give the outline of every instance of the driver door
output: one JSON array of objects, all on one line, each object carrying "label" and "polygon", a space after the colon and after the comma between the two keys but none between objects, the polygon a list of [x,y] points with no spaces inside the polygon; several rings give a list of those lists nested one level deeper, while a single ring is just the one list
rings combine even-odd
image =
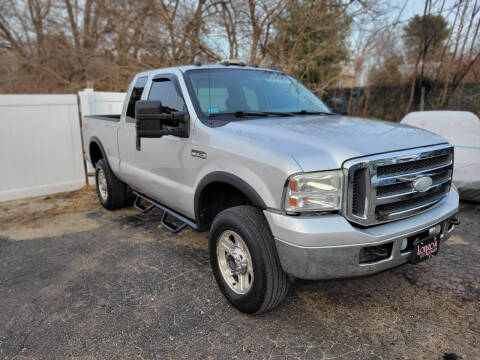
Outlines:
[{"label": "driver door", "polygon": [[[121,160],[120,165],[121,173],[127,183],[135,190],[179,212],[187,214],[189,201],[184,181],[187,177],[184,164],[189,155],[190,143],[190,137],[183,138],[170,135],[159,138],[141,138],[141,150],[136,149],[136,139],[135,120],[129,115],[128,110],[119,132],[118,138]],[[159,100],[165,106],[177,111],[188,111],[185,104],[176,74],[158,74],[147,82],[139,100]]]}]

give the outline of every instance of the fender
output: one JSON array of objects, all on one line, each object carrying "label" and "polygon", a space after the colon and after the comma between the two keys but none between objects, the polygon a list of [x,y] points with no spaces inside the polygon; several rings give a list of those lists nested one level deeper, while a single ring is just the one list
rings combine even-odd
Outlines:
[{"label": "fender", "polygon": [[204,226],[200,222],[200,203],[201,195],[206,186],[212,183],[218,182],[225,183],[234,187],[245,194],[254,205],[262,209],[268,208],[263,200],[253,187],[248,184],[248,183],[237,176],[226,172],[219,171],[217,172],[213,172],[208,174],[202,178],[197,187],[194,198],[194,204],[195,218],[198,226],[201,228]]},{"label": "fender", "polygon": [[102,154],[103,159],[104,159],[106,164],[109,168],[111,170],[108,160],[107,155],[101,142],[96,136],[92,136],[90,140],[88,150],[89,150],[89,154],[90,161],[92,164],[93,167],[92,159],[90,157],[90,147],[92,143],[94,143],[99,147]]}]

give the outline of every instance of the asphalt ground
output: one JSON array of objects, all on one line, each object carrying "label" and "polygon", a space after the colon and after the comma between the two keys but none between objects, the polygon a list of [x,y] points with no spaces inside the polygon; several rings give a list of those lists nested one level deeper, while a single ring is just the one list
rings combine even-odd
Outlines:
[{"label": "asphalt ground", "polygon": [[0,359],[480,359],[480,205],[462,204],[460,214],[461,224],[436,257],[418,265],[407,265],[366,278],[323,282],[297,281],[280,307],[261,316],[244,315],[230,306],[218,290],[209,266],[206,234],[187,230],[175,235],[160,227],[160,212],[143,215],[130,208],[109,212],[99,207],[92,190],[88,189],[77,193],[0,204]]}]

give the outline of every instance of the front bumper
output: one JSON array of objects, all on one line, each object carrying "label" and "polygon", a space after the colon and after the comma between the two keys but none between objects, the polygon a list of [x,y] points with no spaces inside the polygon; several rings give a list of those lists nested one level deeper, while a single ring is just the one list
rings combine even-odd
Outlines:
[{"label": "front bumper", "polygon": [[[410,253],[400,251],[403,239],[422,232],[438,223],[445,223],[442,241],[446,240],[454,227],[448,227],[449,220],[458,212],[459,197],[457,190],[453,186],[447,197],[427,211],[408,218],[367,228],[359,228],[348,222],[342,215],[332,214],[320,216],[290,216],[265,210],[264,213],[268,221],[275,240],[278,253],[284,271],[298,278],[305,279],[332,279],[367,275],[379,272],[406,263]],[[392,244],[390,257],[371,263],[360,263],[360,253],[363,248],[385,244]]]}]

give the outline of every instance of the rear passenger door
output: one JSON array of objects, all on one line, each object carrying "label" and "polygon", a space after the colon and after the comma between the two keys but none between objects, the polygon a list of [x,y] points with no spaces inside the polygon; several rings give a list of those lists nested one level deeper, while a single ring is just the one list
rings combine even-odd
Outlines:
[{"label": "rear passenger door", "polygon": [[120,165],[119,174],[122,180],[127,183],[132,187],[138,190],[140,189],[141,176],[139,174],[135,165],[136,152],[131,147],[131,138],[135,139],[136,132],[135,123],[135,112],[136,102],[142,99],[148,80],[148,76],[144,75],[145,76],[139,76],[133,80],[131,85],[126,95],[128,100],[124,105],[117,137],[120,159]]},{"label": "rear passenger door", "polygon": [[[136,150],[135,141],[135,122],[129,123],[127,118],[124,124],[125,128],[119,132],[119,145],[121,153],[121,167],[130,179],[131,186],[140,192],[188,216],[188,210],[191,206],[191,197],[185,185],[185,179],[187,179],[186,169],[184,165],[185,161],[189,157],[190,137],[184,138],[173,136],[164,136],[160,138],[141,138],[141,151]],[[169,107],[174,111],[187,111],[176,74],[157,74],[147,82],[141,96],[142,100],[160,100],[163,106]]]}]

